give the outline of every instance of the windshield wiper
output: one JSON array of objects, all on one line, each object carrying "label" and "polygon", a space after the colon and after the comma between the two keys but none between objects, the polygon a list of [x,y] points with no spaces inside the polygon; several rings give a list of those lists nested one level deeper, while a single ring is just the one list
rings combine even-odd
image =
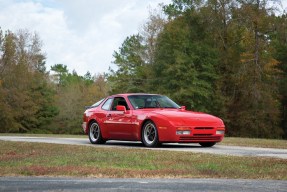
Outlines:
[{"label": "windshield wiper", "polygon": [[159,107],[138,107],[135,109],[143,109],[156,108],[161,108]]}]

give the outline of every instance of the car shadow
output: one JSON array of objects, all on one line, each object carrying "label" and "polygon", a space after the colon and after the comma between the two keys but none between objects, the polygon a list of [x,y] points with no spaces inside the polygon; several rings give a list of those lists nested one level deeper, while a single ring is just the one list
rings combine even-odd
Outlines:
[{"label": "car shadow", "polygon": [[123,141],[117,141],[111,140],[113,141],[107,141],[105,144],[105,145],[114,146],[130,147],[136,147],[134,148],[139,147],[144,147],[144,145],[140,142]]},{"label": "car shadow", "polygon": [[[140,142],[124,141],[116,141],[112,140],[114,141],[106,141],[108,142],[104,145],[115,146],[127,147],[138,148],[147,148],[143,145],[144,144]],[[158,148],[190,148],[203,148],[203,147],[196,143],[192,144],[173,143],[172,143],[166,143],[162,144],[155,148]]]},{"label": "car shadow", "polygon": [[192,144],[187,144],[175,143],[177,144],[171,143],[165,143],[167,144],[162,144],[161,147],[164,148],[202,148],[202,146],[200,146],[200,145],[196,143]]}]

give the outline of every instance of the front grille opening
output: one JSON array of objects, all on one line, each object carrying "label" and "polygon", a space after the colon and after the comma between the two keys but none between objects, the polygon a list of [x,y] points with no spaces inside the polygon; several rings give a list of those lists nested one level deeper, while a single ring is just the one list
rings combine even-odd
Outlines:
[{"label": "front grille opening", "polygon": [[181,138],[180,136],[180,141],[218,141],[222,138],[219,136],[194,136],[192,137],[188,136],[190,137],[186,136],[182,136]]},{"label": "front grille opening", "polygon": [[215,128],[211,127],[196,127],[193,129],[198,130],[211,130]]},{"label": "front grille opening", "polygon": [[212,136],[214,134],[192,134],[195,136]]}]

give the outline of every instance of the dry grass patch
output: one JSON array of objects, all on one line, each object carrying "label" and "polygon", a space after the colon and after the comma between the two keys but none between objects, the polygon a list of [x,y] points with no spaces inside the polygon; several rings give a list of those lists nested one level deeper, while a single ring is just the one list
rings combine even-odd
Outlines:
[{"label": "dry grass patch", "polygon": [[232,178],[255,179],[272,179],[287,180],[287,160],[282,159],[264,158],[238,157],[195,153],[177,152],[159,151],[136,149],[102,148],[82,146],[52,144],[13,142],[0,141],[0,176],[65,176],[88,177],[106,177],[129,178]]}]

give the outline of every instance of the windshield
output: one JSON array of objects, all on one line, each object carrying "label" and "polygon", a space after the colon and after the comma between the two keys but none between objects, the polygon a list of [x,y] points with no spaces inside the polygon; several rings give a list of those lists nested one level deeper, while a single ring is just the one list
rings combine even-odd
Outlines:
[{"label": "windshield", "polygon": [[130,95],[132,96],[128,96],[128,98],[131,103],[135,109],[152,108],[180,108],[179,105],[178,105],[170,99],[168,97],[160,95]]}]

